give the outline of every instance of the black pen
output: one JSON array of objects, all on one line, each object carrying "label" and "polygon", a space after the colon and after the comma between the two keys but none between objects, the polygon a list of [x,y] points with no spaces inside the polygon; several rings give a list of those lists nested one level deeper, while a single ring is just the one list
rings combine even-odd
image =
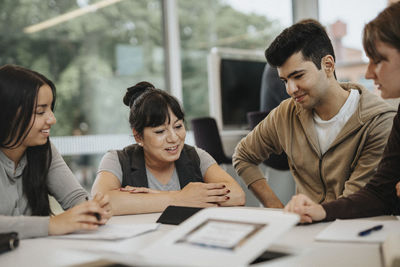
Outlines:
[{"label": "black pen", "polygon": [[[97,221],[100,221],[101,219],[101,215],[97,212],[96,212],[92,214],[96,217]],[[88,197],[85,198],[87,202],[89,199]]]},{"label": "black pen", "polygon": [[375,226],[374,226],[365,230],[359,232],[358,235],[360,236],[364,236],[368,235],[373,231],[377,231],[382,229],[383,227],[383,225],[377,225]]}]

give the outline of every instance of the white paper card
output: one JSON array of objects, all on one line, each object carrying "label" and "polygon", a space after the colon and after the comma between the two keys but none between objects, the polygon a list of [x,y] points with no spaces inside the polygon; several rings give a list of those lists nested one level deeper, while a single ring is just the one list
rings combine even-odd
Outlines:
[{"label": "white paper card", "polygon": [[140,251],[138,253],[151,260],[150,264],[158,265],[167,263],[172,266],[246,266],[259,256],[270,244],[278,239],[278,237],[287,231],[299,221],[299,216],[291,213],[285,213],[281,210],[276,210],[261,208],[246,208],[236,207],[220,208],[208,208],[200,211],[169,232],[156,242]]},{"label": "white paper card", "polygon": [[239,246],[241,242],[243,243],[245,238],[249,236],[260,227],[265,226],[264,224],[240,223],[240,222],[221,220],[208,220],[201,225],[196,229],[188,234],[187,236],[177,242],[185,242],[196,245],[203,246],[207,246],[215,248],[229,249],[232,250]]},{"label": "white paper card", "polygon": [[[332,223],[317,235],[315,239],[319,241],[326,241],[349,242],[383,242],[387,237],[389,235],[393,233],[400,233],[400,222],[397,220],[374,220],[356,219],[354,220],[337,220]],[[370,234],[363,236],[359,236],[360,232],[371,228],[378,225],[383,225],[382,229],[377,231],[371,231]]]},{"label": "white paper card", "polygon": [[137,235],[152,231],[157,229],[159,225],[158,223],[152,223],[148,224],[110,224],[104,225],[98,228],[98,230],[92,231],[79,231],[68,235],[52,236],[52,238],[73,239],[86,239],[110,240],[123,239],[133,237]]}]

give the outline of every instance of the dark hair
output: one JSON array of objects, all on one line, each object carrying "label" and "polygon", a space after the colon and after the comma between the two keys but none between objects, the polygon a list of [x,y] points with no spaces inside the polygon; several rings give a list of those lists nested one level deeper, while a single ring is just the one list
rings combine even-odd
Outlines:
[{"label": "dark hair", "polygon": [[376,50],[376,42],[380,41],[389,45],[395,48],[400,52],[400,1],[392,4],[379,13],[377,17],[366,25],[363,32],[363,43],[364,49],[369,57],[375,61],[379,61],[385,58]]},{"label": "dark hair", "polygon": [[[53,93],[53,101],[51,107],[53,111],[56,97],[56,89],[53,83],[44,76],[34,71],[19,66],[11,65],[5,65],[0,68],[0,123],[2,126],[0,130],[0,147],[8,149],[18,147],[22,143],[29,133],[35,119],[35,114],[34,110],[37,103],[38,92],[40,87],[46,84],[50,87]],[[39,215],[48,216],[51,212],[48,197],[47,176],[51,161],[51,149],[49,139],[46,144],[33,147],[28,147],[26,151],[27,161],[27,165],[23,172],[23,191],[27,199],[33,215]]]},{"label": "dark hair", "polygon": [[266,59],[271,66],[278,67],[282,66],[290,56],[300,51],[302,54],[304,59],[312,61],[318,69],[321,69],[321,61],[324,56],[331,55],[335,60],[335,56],[332,44],[325,30],[322,25],[311,20],[306,20],[295,24],[281,32],[274,40],[265,52]]},{"label": "dark hair", "polygon": [[123,99],[124,104],[130,107],[130,113],[129,120],[131,128],[136,130],[139,135],[143,137],[143,131],[145,127],[156,127],[164,124],[166,120],[170,121],[169,108],[177,118],[184,121],[184,113],[177,99],[166,92],[155,88],[151,83],[143,81],[127,89],[127,91]]}]

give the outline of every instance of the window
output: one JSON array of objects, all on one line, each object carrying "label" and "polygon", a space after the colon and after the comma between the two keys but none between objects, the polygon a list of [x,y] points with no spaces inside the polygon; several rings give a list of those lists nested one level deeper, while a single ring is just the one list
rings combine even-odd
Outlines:
[{"label": "window", "polygon": [[[52,129],[52,136],[123,134],[129,135],[128,108],[121,103],[127,87],[143,80],[151,81],[160,88],[165,88],[161,0],[25,0],[2,0],[0,4],[0,25],[1,29],[0,56],[0,65],[11,63],[33,69],[44,74],[54,82],[57,88],[57,96],[56,111],[57,123]],[[83,177],[81,181],[89,186],[97,168],[100,155],[96,157],[82,155],[64,158],[73,170],[80,169],[78,177]]]},{"label": "window", "polygon": [[291,5],[291,0],[278,1],[270,0],[254,0],[250,1],[232,0],[221,1],[211,0],[198,1],[194,0],[178,0],[181,46],[183,101],[187,121],[194,117],[205,116],[209,114],[208,95],[207,57],[212,47],[221,47],[260,50],[264,51],[271,41],[285,27],[289,26],[292,22]]},{"label": "window", "polygon": [[362,34],[364,25],[377,16],[377,14],[387,6],[387,0],[367,0],[361,2],[357,0],[338,0],[334,1],[328,0],[319,0],[319,13],[320,21],[327,29],[334,46],[337,64],[336,71],[339,81],[348,81],[361,83],[369,89],[374,90],[373,80],[366,80],[364,76],[368,62],[362,47]]}]

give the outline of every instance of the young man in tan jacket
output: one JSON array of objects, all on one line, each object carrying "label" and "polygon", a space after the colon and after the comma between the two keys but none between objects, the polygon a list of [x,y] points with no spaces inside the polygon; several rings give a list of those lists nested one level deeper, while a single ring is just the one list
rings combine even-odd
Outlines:
[{"label": "young man in tan jacket", "polygon": [[347,196],[363,187],[374,174],[388,137],[396,109],[358,84],[340,83],[335,78],[335,57],[331,42],[325,31],[319,24],[311,23],[297,23],[286,29],[275,39],[266,51],[266,57],[269,64],[277,68],[279,76],[286,83],[286,91],[291,97],[283,102],[267,116],[264,120],[237,145],[233,158],[233,164],[237,172],[265,207],[283,208],[283,205],[268,185],[265,178],[258,165],[269,157],[270,153],[279,154],[284,151],[287,155],[291,172],[296,183],[297,193],[303,193],[316,203],[321,203],[334,200],[342,196]]}]

